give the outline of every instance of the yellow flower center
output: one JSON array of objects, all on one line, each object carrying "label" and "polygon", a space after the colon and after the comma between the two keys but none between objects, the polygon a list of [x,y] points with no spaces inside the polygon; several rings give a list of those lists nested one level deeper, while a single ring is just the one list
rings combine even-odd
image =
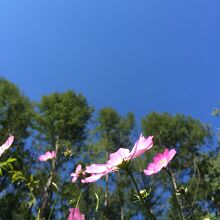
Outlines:
[{"label": "yellow flower center", "polygon": [[160,160],[161,165],[162,164],[165,164],[166,163],[166,159],[164,159]]}]

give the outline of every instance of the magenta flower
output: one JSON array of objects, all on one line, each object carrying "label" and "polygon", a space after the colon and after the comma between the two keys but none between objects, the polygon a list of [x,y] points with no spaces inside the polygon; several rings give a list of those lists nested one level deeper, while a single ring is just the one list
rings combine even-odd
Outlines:
[{"label": "magenta flower", "polygon": [[72,178],[72,182],[75,183],[78,178],[82,173],[83,175],[82,166],[80,163],[79,166],[78,164],[74,173],[73,174],[72,172],[70,176],[74,177]]},{"label": "magenta flower", "polygon": [[113,171],[113,167],[109,166],[111,165],[105,164],[93,164],[91,165],[86,167],[85,173],[88,173],[92,175],[81,180],[82,183],[85,183],[94,182],[101,178],[103,176],[112,171]]},{"label": "magenta flower", "polygon": [[145,175],[152,175],[159,172],[161,169],[166,167],[171,160],[172,160],[176,153],[175,149],[171,149],[169,152],[169,149],[165,149],[164,152],[165,153],[160,153],[156,155],[153,159],[154,162],[149,164],[147,168],[147,169],[144,170]]},{"label": "magenta flower", "polygon": [[68,220],[85,220],[85,215],[80,213],[79,208],[70,208],[69,210],[70,212],[68,218]]},{"label": "magenta flower", "polygon": [[111,153],[109,157],[109,159],[106,164],[93,164],[89,166],[87,166],[85,172],[91,174],[91,176],[81,180],[82,183],[93,182],[97,181],[99,179],[103,176],[111,172],[117,171],[121,168],[128,164],[129,161],[134,158],[141,155],[142,154],[153,146],[153,136],[149,136],[147,139],[141,134],[138,140],[131,151],[130,150],[125,148],[121,148],[117,151],[115,153]]},{"label": "magenta flower", "polygon": [[55,151],[49,152],[51,151],[47,151],[46,153],[39,156],[39,160],[42,161],[48,161],[46,160],[52,159],[56,157],[56,152]]},{"label": "magenta flower", "polygon": [[4,151],[8,149],[12,144],[14,140],[14,136],[10,135],[6,141],[1,147],[0,145],[0,157],[4,152]]},{"label": "magenta flower", "polygon": [[132,158],[136,158],[136,157],[141,155],[142,154],[146,151],[150,149],[153,145],[153,136],[150,136],[147,138],[144,137],[142,133],[139,138],[135,144],[130,154]]}]

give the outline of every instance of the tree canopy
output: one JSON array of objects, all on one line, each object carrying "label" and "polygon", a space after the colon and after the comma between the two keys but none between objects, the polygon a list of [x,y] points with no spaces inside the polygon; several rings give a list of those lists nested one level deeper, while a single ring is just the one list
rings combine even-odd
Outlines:
[{"label": "tree canopy", "polygon": [[[57,219],[67,219],[69,208],[74,207],[71,212],[80,207],[80,211],[85,214],[86,219],[145,219],[146,212],[149,219],[191,219],[196,220],[208,218],[213,220],[220,218],[220,187],[219,183],[220,169],[219,147],[213,144],[214,134],[211,127],[187,115],[152,112],[143,117],[140,126],[135,120],[135,113],[129,112],[123,116],[115,109],[108,107],[96,110],[88,103],[86,97],[71,90],[60,93],[56,92],[48,95],[44,95],[39,102],[30,101],[20,90],[17,86],[3,78],[0,78],[0,131],[2,144],[11,133],[15,138],[14,143],[0,158],[0,219]],[[83,183],[79,179],[91,177],[96,173],[88,173],[88,169],[97,164],[101,167],[113,159],[117,161],[121,158],[115,157],[122,152],[122,161],[114,171],[102,173],[103,177],[96,183]],[[174,157],[166,159],[165,148],[176,152]],[[153,136],[153,147],[145,148],[150,136]],[[144,173],[144,168],[156,173],[147,177]],[[159,162],[155,159],[155,155],[164,158]],[[44,162],[38,158],[42,153],[45,157]],[[126,156],[127,152],[134,150],[134,154]],[[141,152],[136,159],[134,156],[137,151]],[[158,165],[159,170],[153,170],[154,166]],[[143,136],[136,132],[142,130]],[[218,110],[214,111],[218,116]],[[82,170],[78,169],[80,164]],[[147,207],[145,211],[143,204]],[[176,213],[180,210],[180,215]]]}]

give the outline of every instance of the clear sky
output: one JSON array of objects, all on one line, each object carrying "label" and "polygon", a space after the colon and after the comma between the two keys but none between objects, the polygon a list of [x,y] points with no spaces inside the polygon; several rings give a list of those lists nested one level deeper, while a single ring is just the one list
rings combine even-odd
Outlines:
[{"label": "clear sky", "polygon": [[220,0],[186,0],[182,1],[172,0],[55,0],[1,0],[0,5],[0,75],[13,82],[29,97],[34,100],[40,100],[41,96],[56,91],[60,92],[72,89],[85,95],[89,103],[97,109],[107,106],[115,108],[122,114],[133,111],[139,119],[151,111],[187,114],[211,124],[215,127],[220,126],[220,120],[209,115],[213,108],[218,106],[220,96]]}]

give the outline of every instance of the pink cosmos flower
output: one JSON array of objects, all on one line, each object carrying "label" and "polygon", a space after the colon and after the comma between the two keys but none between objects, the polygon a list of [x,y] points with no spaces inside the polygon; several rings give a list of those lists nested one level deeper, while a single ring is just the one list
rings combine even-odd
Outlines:
[{"label": "pink cosmos flower", "polygon": [[80,213],[79,208],[70,208],[69,210],[70,212],[68,218],[68,220],[85,220],[85,215]]},{"label": "pink cosmos flower", "polygon": [[52,159],[56,157],[56,152],[55,151],[49,152],[51,151],[47,151],[46,153],[39,156],[39,160],[42,161],[48,161],[46,160]]},{"label": "pink cosmos flower", "polygon": [[14,136],[10,135],[6,141],[1,147],[0,145],[0,157],[4,152],[4,151],[8,149],[12,144],[14,140]]},{"label": "pink cosmos flower", "polygon": [[83,173],[82,169],[82,165],[80,164],[78,165],[77,166],[75,172],[76,173],[71,173],[70,177],[71,175],[73,178],[72,177],[72,182],[75,183],[79,176]]},{"label": "pink cosmos flower", "polygon": [[103,176],[111,172],[117,171],[129,162],[130,160],[139,156],[149,149],[153,146],[153,136],[148,136],[150,137],[146,138],[141,134],[138,140],[131,151],[128,149],[124,148],[120,148],[117,152],[113,153],[110,154],[109,159],[106,164],[93,164],[89,166],[87,166],[85,172],[90,174],[92,175],[80,181],[83,183],[94,182],[101,178]]},{"label": "pink cosmos flower", "polygon": [[94,182],[101,178],[103,176],[113,171],[113,167],[109,166],[111,165],[105,164],[93,164],[91,165],[86,167],[85,173],[88,173],[92,175],[88,177],[85,177],[87,178],[81,180],[82,183],[85,183]]},{"label": "pink cosmos flower", "polygon": [[147,169],[144,170],[145,175],[152,175],[159,172],[161,169],[166,167],[171,160],[172,160],[176,153],[175,149],[171,149],[170,152],[167,148],[166,150],[165,148],[164,153],[160,153],[156,155],[153,159],[154,162],[149,164],[147,168]]}]

